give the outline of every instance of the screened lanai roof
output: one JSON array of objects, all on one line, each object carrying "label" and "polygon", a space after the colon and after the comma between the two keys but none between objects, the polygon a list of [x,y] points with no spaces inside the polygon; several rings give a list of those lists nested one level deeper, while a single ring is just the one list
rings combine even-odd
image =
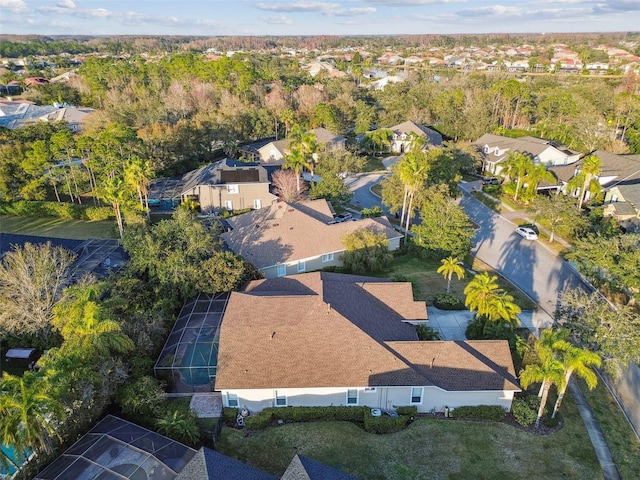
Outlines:
[{"label": "screened lanai roof", "polygon": [[179,393],[212,391],[216,374],[220,324],[229,298],[229,293],[216,294],[212,295],[201,293],[184,304],[154,368],[155,376],[169,382],[171,390]]},{"label": "screened lanai roof", "polygon": [[175,441],[125,420],[110,415],[105,418],[36,476],[34,480],[120,480],[125,479],[140,480],[173,480],[182,470],[195,454],[195,450]]}]

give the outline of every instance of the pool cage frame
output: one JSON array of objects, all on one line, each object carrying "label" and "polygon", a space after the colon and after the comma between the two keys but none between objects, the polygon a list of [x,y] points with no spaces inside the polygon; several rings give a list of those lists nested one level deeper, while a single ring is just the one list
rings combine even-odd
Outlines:
[{"label": "pool cage frame", "polygon": [[186,301],[169,335],[154,367],[154,374],[157,378],[166,382],[170,391],[174,393],[188,393],[209,392],[213,391],[217,367],[217,358],[221,323],[228,301],[230,292],[215,294],[201,294]]}]

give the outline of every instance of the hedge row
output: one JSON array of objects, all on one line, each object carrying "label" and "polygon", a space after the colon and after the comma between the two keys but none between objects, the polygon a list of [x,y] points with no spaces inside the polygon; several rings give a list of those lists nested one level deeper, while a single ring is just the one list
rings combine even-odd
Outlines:
[{"label": "hedge row", "polygon": [[506,415],[506,411],[500,406],[479,405],[481,406],[464,406],[453,409],[452,416],[454,418],[464,418],[486,420],[500,421],[504,419]]},{"label": "hedge row", "polygon": [[32,201],[20,200],[13,202],[4,202],[0,203],[0,214],[20,216],[39,217],[55,217],[67,219],[74,219],[95,221],[102,220],[110,220],[114,218],[114,213],[112,208],[107,206],[99,207],[88,205],[80,205],[62,202]]},{"label": "hedge row", "polygon": [[405,415],[399,415],[396,417],[392,417],[385,415],[377,417],[372,416],[369,412],[364,417],[364,430],[371,433],[387,433],[399,430],[407,424],[409,417]]},{"label": "hedge row", "polygon": [[[331,407],[268,407],[259,413],[245,418],[245,425],[248,429],[255,430],[265,429],[281,419],[284,423],[314,421],[348,421],[362,423],[366,431],[377,433],[384,433],[397,430],[406,424],[410,416],[418,413],[416,407],[398,407],[398,417],[383,416],[377,417],[372,416],[368,407],[329,406]],[[238,409],[234,408],[223,408],[223,422],[229,426],[235,426]]]}]

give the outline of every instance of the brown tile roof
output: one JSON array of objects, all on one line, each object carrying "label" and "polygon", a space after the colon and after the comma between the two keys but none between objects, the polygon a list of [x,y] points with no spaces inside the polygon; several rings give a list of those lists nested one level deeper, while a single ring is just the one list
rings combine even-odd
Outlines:
[{"label": "brown tile roof", "polygon": [[341,238],[359,228],[368,228],[386,234],[389,239],[401,236],[384,217],[332,224],[328,224],[333,218],[327,200],[316,200],[310,202],[291,204],[280,202],[264,208],[228,219],[232,230],[223,234],[223,238],[231,250],[240,255],[259,269],[319,256],[326,253],[345,251]]},{"label": "brown tile roof", "polygon": [[[410,287],[378,279],[321,272],[251,282],[245,292],[232,293],[221,326],[216,389],[308,388],[321,387],[435,385],[446,390],[485,390],[518,389],[507,341],[455,342],[418,342],[414,328],[401,320],[414,320],[418,304],[423,308],[422,320],[426,320],[426,307],[423,302],[414,302]],[[410,317],[403,316],[405,308]]]}]

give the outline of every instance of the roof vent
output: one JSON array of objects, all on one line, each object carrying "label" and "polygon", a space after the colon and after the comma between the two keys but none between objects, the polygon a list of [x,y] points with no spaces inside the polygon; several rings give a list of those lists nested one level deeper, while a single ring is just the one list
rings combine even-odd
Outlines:
[{"label": "roof vent", "polygon": [[434,367],[435,359],[436,361],[435,356],[433,359],[432,357],[431,366],[430,368],[433,368]]},{"label": "roof vent", "polygon": [[276,333],[274,330],[271,335],[271,339],[273,339],[275,337]]}]

